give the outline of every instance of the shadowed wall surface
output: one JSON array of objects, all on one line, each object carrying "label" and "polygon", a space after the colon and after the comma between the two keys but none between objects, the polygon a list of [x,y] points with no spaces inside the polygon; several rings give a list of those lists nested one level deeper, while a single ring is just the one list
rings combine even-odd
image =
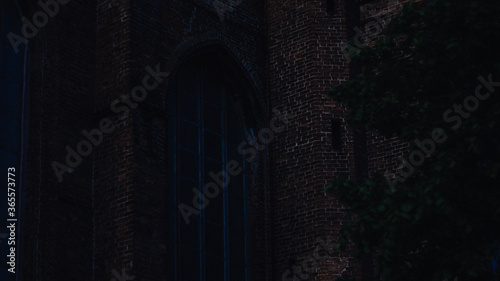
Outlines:
[{"label": "shadowed wall surface", "polygon": [[[378,35],[366,31],[373,18],[397,10],[404,1],[278,0],[205,1],[162,1],[98,0],[82,1],[41,1],[58,4],[58,9],[29,41],[29,91],[29,115],[25,123],[28,128],[25,199],[21,207],[24,215],[23,244],[19,269],[24,271],[20,280],[115,280],[133,277],[137,280],[181,280],[173,272],[182,266],[191,267],[181,262],[172,232],[177,233],[181,222],[173,223],[172,218],[179,215],[178,201],[173,194],[176,161],[172,138],[173,103],[169,98],[178,85],[180,74],[191,58],[203,53],[217,62],[206,65],[215,68],[225,65],[227,83],[237,85],[240,98],[234,109],[244,115],[244,133],[232,140],[236,144],[226,153],[242,157],[237,148],[243,143],[247,152],[254,148],[258,153],[248,164],[245,204],[245,273],[237,278],[231,276],[231,250],[219,257],[228,260],[224,280],[292,280],[298,274],[308,280],[333,280],[343,273],[359,275],[370,273],[369,256],[364,267],[354,262],[349,252],[333,254],[317,263],[317,269],[298,272],[304,261],[313,256],[322,242],[335,243],[344,220],[345,206],[323,191],[333,176],[343,172],[359,180],[376,171],[395,168],[395,156],[403,152],[405,146],[394,140],[386,140],[345,125],[346,110],[326,97],[330,88],[352,77],[357,70],[346,58],[343,48],[358,28],[368,33],[367,42]],[[45,10],[34,1],[20,2],[15,33],[22,35],[20,13],[33,22],[33,14]],[[282,130],[274,131],[272,139],[265,147],[259,133],[269,128],[277,112],[287,116]],[[206,261],[196,261],[203,267],[194,274],[209,281]],[[212,233],[203,226],[197,239],[204,239]],[[147,88],[144,100],[139,98],[139,87]],[[3,37],[1,55],[10,47]],[[184,202],[193,206],[192,191]],[[206,208],[206,212],[216,205],[214,200]],[[177,130],[189,130],[186,125]],[[193,166],[193,172],[202,171]]]}]

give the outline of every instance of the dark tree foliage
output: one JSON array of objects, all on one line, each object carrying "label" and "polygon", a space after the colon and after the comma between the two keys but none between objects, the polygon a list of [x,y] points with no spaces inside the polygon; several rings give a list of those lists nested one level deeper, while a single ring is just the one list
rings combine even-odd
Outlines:
[{"label": "dark tree foliage", "polygon": [[367,129],[389,137],[396,136],[410,145],[402,166],[394,179],[388,180],[383,174],[375,174],[362,183],[355,183],[340,175],[327,189],[350,207],[350,220],[343,230],[341,242],[344,246],[350,239],[356,246],[356,254],[372,253],[375,261],[377,280],[416,280],[420,281],[465,280],[493,280],[492,261],[494,257],[494,245],[500,238],[500,53],[500,1],[462,1],[440,0],[425,4],[415,3],[406,5],[400,14],[392,19],[381,38],[371,46],[362,49],[351,56],[353,62],[360,64],[363,70],[359,76],[332,89],[329,96],[351,110],[348,120],[352,125],[364,125]]}]

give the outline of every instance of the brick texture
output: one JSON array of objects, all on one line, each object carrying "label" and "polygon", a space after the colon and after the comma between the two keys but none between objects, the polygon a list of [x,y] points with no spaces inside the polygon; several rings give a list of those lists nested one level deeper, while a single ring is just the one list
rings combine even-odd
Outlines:
[{"label": "brick texture", "polygon": [[[59,183],[52,167],[53,160],[64,164],[67,152],[64,147],[69,146],[76,150],[77,143],[84,138],[81,134],[81,129],[90,129],[93,111],[95,87],[95,25],[96,27],[95,1],[72,1],[61,6],[57,15],[49,19],[46,26],[39,29],[35,37],[31,38],[29,42],[30,49],[29,124],[28,165],[26,192],[26,201],[24,205],[23,254],[18,270],[23,280],[92,280],[93,218],[92,203],[92,156],[86,157],[73,173],[65,173],[63,182]],[[35,13],[42,10],[34,1],[20,1],[26,16],[31,22]],[[20,30],[14,32],[21,34]]]},{"label": "brick texture", "polygon": [[[112,280],[122,269],[139,281],[166,280],[168,265],[174,262],[170,259],[168,242],[169,220],[173,209],[169,204],[168,169],[172,162],[168,152],[168,99],[176,72],[191,54],[204,49],[223,57],[245,81],[246,93],[255,104],[253,114],[259,129],[268,127],[275,107],[290,116],[288,125],[259,156],[250,191],[250,242],[251,280],[283,281],[284,273],[312,257],[320,239],[335,242],[344,223],[346,206],[324,191],[332,178],[342,173],[359,182],[375,172],[394,171],[397,167],[396,156],[403,154],[407,146],[395,139],[388,139],[345,125],[347,110],[328,98],[328,90],[359,73],[359,67],[347,61],[343,48],[359,29],[367,33],[366,42],[371,42],[381,34],[369,31],[371,23],[398,9],[404,1],[249,0],[220,2],[234,4],[223,11],[216,9],[218,1],[200,0],[96,0],[86,1],[68,1],[30,43],[31,62],[28,178],[23,259],[23,280]],[[53,161],[65,163],[67,145],[74,149],[85,138],[80,131],[97,128],[104,117],[111,119],[115,127],[71,173],[65,173],[60,184],[51,165]],[[371,273],[370,256],[362,263],[353,261],[350,248],[345,253],[335,254],[320,262],[316,271],[308,274],[307,280],[330,281],[343,274],[367,275]],[[148,66],[154,69],[156,65],[171,74],[123,119],[111,110],[111,104],[129,94],[134,87],[141,85]],[[33,0],[21,3],[29,16],[40,9]]]}]

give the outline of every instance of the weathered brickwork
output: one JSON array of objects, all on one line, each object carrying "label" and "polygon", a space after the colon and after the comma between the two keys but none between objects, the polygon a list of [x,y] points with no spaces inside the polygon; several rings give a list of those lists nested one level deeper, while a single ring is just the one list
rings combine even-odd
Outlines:
[{"label": "weathered brickwork", "polygon": [[116,114],[110,110],[110,106],[114,100],[121,99],[122,94],[130,96],[131,78],[131,36],[130,3],[126,0],[120,1],[97,1],[97,23],[96,34],[97,38],[96,51],[96,96],[94,122],[98,123],[101,118],[109,118],[115,122],[116,128],[112,133],[106,136],[103,142],[94,153],[94,224],[95,240],[93,275],[96,280],[110,280],[114,277],[111,273],[113,269],[119,272],[123,269],[130,273],[135,253],[133,252],[136,214],[138,209],[136,203],[138,199],[136,195],[137,186],[134,182],[136,174],[135,164],[133,112],[121,119],[121,114]]},{"label": "weathered brickwork", "polygon": [[[95,36],[96,8],[95,1],[71,1],[61,6],[58,15],[49,18],[46,26],[39,29],[35,37],[29,40],[30,51],[29,124],[28,162],[26,192],[27,196],[24,209],[23,250],[22,263],[18,267],[22,280],[92,280],[92,243],[93,237],[92,214],[92,156],[86,157],[73,173],[66,173],[63,182],[59,183],[51,165],[54,160],[64,164],[67,153],[65,147],[69,146],[76,150],[77,143],[84,138],[80,133],[82,129],[90,129],[94,105],[95,75]],[[20,1],[26,16],[32,23],[33,15],[42,9],[33,1]],[[15,30],[16,34],[22,34],[20,30]]]},{"label": "weathered brickwork", "polygon": [[[349,66],[343,55],[342,48],[347,41],[346,10],[344,1],[334,1],[333,9],[328,11],[326,1],[302,1],[290,5],[277,0],[268,6],[269,19],[270,55],[270,97],[273,104],[286,104],[296,116],[293,120],[293,124],[282,135],[279,141],[273,144],[273,179],[274,206],[273,235],[275,270],[273,280],[279,280],[282,273],[307,257],[311,256],[315,246],[313,242],[319,237],[331,236],[338,239],[340,228],[344,220],[343,213],[346,207],[341,204],[332,196],[326,195],[323,191],[334,176],[340,173],[346,173],[353,177],[355,172],[352,129],[346,127],[344,119],[347,112],[325,96],[330,88],[349,78]],[[320,263],[318,272],[310,274],[309,280],[333,280],[345,271],[354,271],[355,265],[349,257],[349,252]],[[332,129],[340,130],[340,147],[333,149],[332,144]],[[332,119],[339,120],[338,128],[332,128]]]},{"label": "weathered brickwork", "polygon": [[379,37],[384,27],[389,23],[391,18],[399,12],[403,4],[412,1],[410,0],[375,0],[373,1],[361,1],[360,8],[360,24],[359,29],[366,35],[365,38],[367,44],[369,44]]},{"label": "weathered brickwork", "polygon": [[[250,242],[251,280],[279,281],[296,266],[313,255],[319,239],[331,238],[334,243],[345,220],[345,206],[323,191],[334,176],[344,172],[355,180],[363,180],[374,172],[393,171],[397,166],[395,155],[403,154],[407,145],[345,125],[347,110],[327,97],[329,89],[353,77],[360,70],[346,60],[343,48],[354,35],[356,26],[365,31],[372,18],[397,10],[404,1],[282,0],[243,0],[224,10],[217,9],[217,1],[199,0],[97,0],[93,1],[68,1],[30,43],[31,60],[28,181],[25,220],[22,280],[112,280],[114,271],[124,270],[138,281],[167,280],[171,246],[167,242],[171,212],[178,209],[170,207],[168,170],[171,163],[168,146],[169,99],[176,72],[191,54],[204,49],[223,57],[245,81],[246,93],[255,104],[253,114],[259,128],[267,128],[275,107],[290,116],[286,126],[260,155],[254,180],[250,187]],[[77,144],[85,138],[80,131],[98,128],[104,118],[110,118],[115,126],[80,164],[64,175],[62,183],[54,173],[52,162],[66,163],[67,145],[76,150]],[[371,267],[354,261],[349,248],[346,253],[335,254],[318,263],[318,269],[308,275],[308,280],[331,281],[343,274],[368,275]],[[148,67],[168,73],[137,107],[131,107],[128,115],[123,117],[112,110],[115,99],[121,101],[136,87],[142,84]],[[30,16],[39,9],[34,0],[22,4]]]},{"label": "weathered brickwork", "polygon": [[[408,145],[395,138],[387,139],[373,132],[369,132],[367,136],[368,166],[369,174],[379,173],[383,174],[387,172],[391,173],[400,168],[401,163],[398,159],[399,156],[404,156],[405,151],[407,153]],[[380,0],[372,1],[361,1],[360,10],[360,22],[359,29],[364,34],[363,39],[366,44],[372,44],[374,40],[378,38],[384,27],[389,23],[390,19],[400,11],[404,3],[411,2],[408,0],[392,0],[388,1]]]}]

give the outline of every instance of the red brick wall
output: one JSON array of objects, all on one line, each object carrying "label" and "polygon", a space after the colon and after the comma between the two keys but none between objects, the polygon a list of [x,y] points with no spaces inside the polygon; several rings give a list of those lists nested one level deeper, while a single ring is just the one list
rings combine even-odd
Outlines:
[{"label": "red brick wall", "polygon": [[[49,280],[112,280],[112,270],[124,270],[137,280],[163,280],[169,262],[166,241],[168,229],[168,198],[167,97],[172,80],[166,79],[123,121],[110,110],[111,103],[142,83],[146,66],[160,66],[161,70],[174,74],[187,56],[200,48],[216,45],[215,51],[234,63],[249,84],[248,88],[259,109],[254,113],[262,128],[267,127],[272,114],[271,108],[285,109],[291,121],[261,155],[257,179],[251,187],[251,238],[252,280],[282,280],[283,273],[312,255],[319,239],[338,239],[346,207],[323,191],[335,175],[345,173],[358,180],[370,173],[395,168],[394,154],[402,153],[405,145],[393,140],[384,140],[372,133],[364,140],[362,132],[356,136],[344,121],[347,111],[326,97],[330,88],[352,77],[356,67],[347,62],[342,49],[358,24],[363,31],[372,16],[396,9],[400,1],[360,1],[360,8],[348,1],[334,0],[333,11],[327,11],[327,1],[244,0],[232,10],[220,15],[208,1],[149,1],[104,0],[84,2],[72,1],[61,8],[60,12],[33,42],[32,49],[28,194],[25,243],[24,280],[33,280],[38,277]],[[65,145],[75,146],[82,139],[81,130],[97,128],[102,117],[114,120],[117,126],[72,174],[65,174],[63,183],[58,183],[51,166],[52,161],[63,162],[66,156]],[[309,280],[333,280],[343,272],[360,274],[361,266],[353,261],[348,251],[321,262],[317,272],[309,275]],[[332,119],[340,120],[340,149],[333,148]]]},{"label": "red brick wall", "polygon": [[[342,48],[356,34],[355,27],[367,34],[365,42],[369,43],[378,37],[390,13],[394,13],[404,1],[363,1],[359,3],[344,1],[334,1],[334,11],[326,12],[326,1],[270,1],[268,7],[270,51],[270,96],[272,105],[285,104],[297,115],[290,127],[280,136],[280,140],[273,144],[273,152],[272,189],[274,193],[273,202],[273,258],[275,265],[274,280],[281,278],[280,274],[297,262],[311,255],[315,239],[331,234],[337,239],[342,224],[344,207],[331,196],[325,196],[322,192],[332,177],[341,172],[348,173],[352,179],[361,180],[373,172],[394,171],[397,156],[405,151],[406,145],[396,140],[385,140],[372,133],[365,138],[362,130],[354,138],[352,128],[345,126],[344,118],[347,112],[336,104],[327,99],[325,95],[331,87],[354,76],[359,71],[355,65],[349,64],[343,55]],[[370,266],[353,263],[347,252],[341,257],[333,257],[319,267],[319,276],[310,280],[332,280],[343,271],[357,275],[370,273]],[[336,118],[342,120],[342,151],[331,150],[330,118]],[[372,30],[374,19],[381,28]],[[382,20],[375,20],[378,15]],[[327,272],[329,276],[321,276]]]},{"label": "red brick wall", "polygon": [[[343,121],[346,111],[327,98],[328,89],[349,78],[349,69],[341,48],[346,41],[346,17],[344,1],[335,1],[333,13],[328,13],[326,1],[269,1],[267,13],[269,20],[269,47],[270,55],[269,64],[270,98],[273,105],[287,105],[290,112],[296,116],[284,132],[280,134],[279,140],[272,144],[273,154],[272,182],[273,200],[273,252],[274,270],[272,280],[281,280],[283,273],[295,264],[300,264],[303,259],[312,256],[318,238],[325,239],[329,235],[337,240],[343,220],[343,211],[345,207],[330,195],[326,195],[323,191],[334,176],[344,172],[354,176],[354,165],[352,140],[352,133]],[[317,273],[310,274],[309,280],[332,280],[344,270],[350,270],[353,265],[347,252],[339,257],[333,257],[321,263]],[[341,149],[337,151],[332,149],[331,121],[333,117],[341,120]]]},{"label": "red brick wall", "polygon": [[[92,216],[92,160],[89,156],[71,174],[65,173],[63,182],[59,183],[51,164],[55,161],[65,164],[66,153],[65,146],[75,147],[83,137],[80,133],[82,129],[88,129],[92,126],[93,100],[95,91],[95,1],[71,1],[65,5],[61,5],[58,14],[48,19],[48,24],[39,30],[36,36],[29,40],[30,49],[29,122],[28,158],[26,193],[23,212],[24,216],[22,264],[18,264],[18,272],[22,272],[22,280],[92,280],[92,241],[93,237]],[[28,2],[25,16],[31,21],[35,12],[42,11],[35,1]],[[15,30],[16,34],[22,34],[20,30]]]},{"label": "red brick wall", "polygon": [[129,274],[132,266],[133,258],[134,235],[136,204],[134,177],[135,173],[132,114],[123,120],[117,119],[122,115],[111,112],[110,107],[112,101],[130,93],[131,66],[130,9],[129,0],[115,1],[97,1],[97,50],[96,73],[96,98],[94,119],[96,123],[103,118],[109,118],[115,122],[116,128],[112,133],[106,135],[103,142],[94,153],[94,179],[95,229],[95,245],[94,260],[95,280],[110,280],[114,277],[111,272],[115,270],[121,273],[121,269],[126,269]]},{"label": "red brick wall", "polygon": [[[368,154],[368,168],[370,174],[378,173],[393,172],[398,168],[400,164],[396,157],[402,156],[406,152],[408,145],[395,138],[386,139],[375,132],[369,132],[367,136]],[[365,34],[363,39],[366,39],[365,43],[370,44],[379,37],[382,30],[388,23],[392,17],[398,13],[404,3],[411,2],[407,0],[376,0],[372,1],[366,1],[360,5],[360,24],[359,29]]]},{"label": "red brick wall", "polygon": [[[199,1],[103,1],[99,4],[98,23],[98,97],[96,105],[102,117],[110,116],[109,104],[121,94],[128,94],[133,87],[142,84],[146,66],[159,66],[162,71],[171,72],[173,76],[185,57],[198,49],[212,45],[228,59],[234,61],[249,83],[255,99],[263,109],[266,105],[265,88],[266,79],[265,50],[266,39],[263,12],[263,1],[244,1],[232,11],[226,11],[222,21],[213,6]],[[126,269],[129,274],[145,280],[161,280],[166,277],[167,264],[172,263],[167,252],[166,238],[169,229],[168,198],[168,161],[166,136],[168,115],[166,103],[170,82],[168,78],[156,89],[148,93],[148,99],[140,104],[137,109],[130,112],[130,116],[99,148],[95,155],[96,237],[96,279],[112,279],[111,270]],[[265,260],[261,258],[265,252],[264,232],[268,229],[262,224],[264,213],[258,202],[251,210],[253,224],[252,243],[252,257],[255,262],[252,273],[256,280],[264,280]],[[266,187],[262,186],[258,196],[263,198]],[[153,130],[158,135],[153,142]],[[263,113],[255,112],[260,119]]]}]

